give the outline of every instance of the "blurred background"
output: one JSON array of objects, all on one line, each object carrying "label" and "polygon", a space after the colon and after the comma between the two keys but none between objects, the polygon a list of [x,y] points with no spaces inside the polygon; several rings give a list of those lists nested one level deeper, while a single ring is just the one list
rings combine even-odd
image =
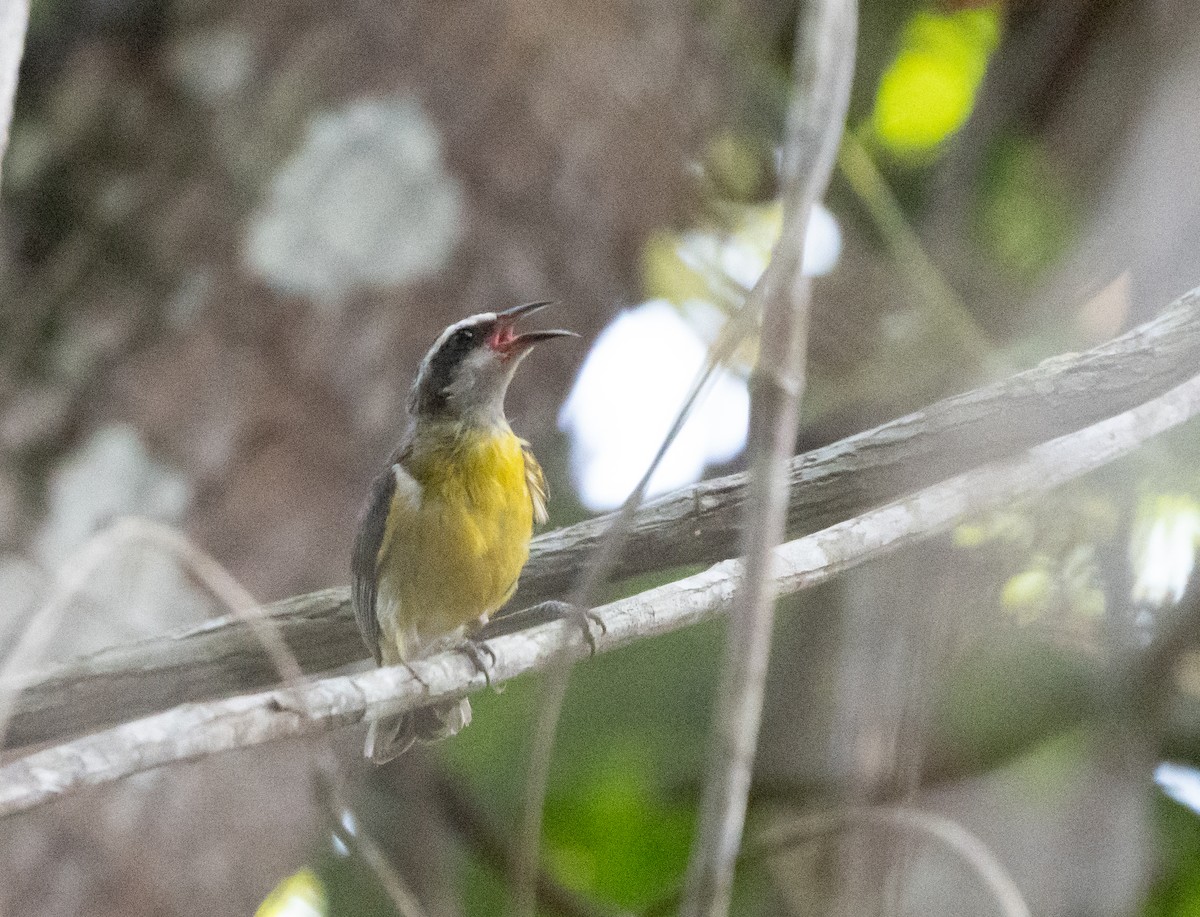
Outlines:
[{"label": "blurred background", "polygon": [[[34,0],[0,197],[0,646],[10,644],[60,568],[112,520],[133,514],[175,525],[264,602],[346,582],[355,520],[371,480],[401,431],[406,390],[422,354],[448,322],[536,298],[561,301],[553,322],[583,333],[581,344],[540,350],[519,373],[507,402],[514,428],[531,441],[551,480],[551,526],[619,505],[644,470],[708,345],[762,271],[780,224],[776,165],[788,97],[796,4],[783,0],[303,2],[299,0]],[[1144,321],[1200,280],[1200,7],[1188,0],[861,0],[860,45],[848,131],[831,189],[809,226],[804,268],[816,278],[800,450],[820,445],[1067,351],[1084,350]],[[982,732],[1064,665],[1063,647],[1100,656],[1130,646],[1186,588],[1200,526],[1199,430],[1189,428],[1036,504],[1018,505],[782,604],[749,827],[752,833],[831,802],[820,787],[894,784],[900,798],[956,821],[989,845],[1038,915],[1200,914],[1200,780],[1185,762],[1134,761],[1119,729],[1072,728],[934,782],[919,777],[946,722]],[[537,685],[526,679],[475,701],[475,722],[456,739],[377,770],[361,761],[358,731],[333,735],[357,794],[336,833],[312,786],[313,746],[293,741],[154,772],[8,820],[0,834],[0,912],[25,915],[392,914],[374,873],[338,835],[369,829],[435,916],[510,912],[509,884],[489,837],[511,839],[520,816]],[[673,892],[687,865],[722,627],[712,624],[582,664],[571,684],[547,797],[544,870],[567,897],[545,913],[639,913]],[[868,826],[743,868],[735,894],[736,914],[987,914],[999,906],[953,851],[897,830]],[[122,552],[72,607],[54,650],[58,661],[224,613],[168,555]],[[750,341],[718,380],[654,478],[654,493],[743,467]],[[671,570],[611,589],[631,593],[691,571]]]}]

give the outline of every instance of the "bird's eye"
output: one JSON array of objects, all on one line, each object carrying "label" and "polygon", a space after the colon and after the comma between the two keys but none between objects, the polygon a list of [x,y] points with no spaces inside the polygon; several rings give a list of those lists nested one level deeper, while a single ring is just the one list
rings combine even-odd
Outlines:
[{"label": "bird's eye", "polygon": [[476,334],[474,330],[469,328],[464,328],[457,331],[453,336],[453,342],[458,345],[464,345],[469,344],[474,341]]}]

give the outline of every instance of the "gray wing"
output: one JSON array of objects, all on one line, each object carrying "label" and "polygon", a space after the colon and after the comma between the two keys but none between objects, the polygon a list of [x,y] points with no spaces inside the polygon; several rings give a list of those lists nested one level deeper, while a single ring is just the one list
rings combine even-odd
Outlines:
[{"label": "gray wing", "polygon": [[356,620],[363,640],[372,653],[377,664],[381,662],[380,635],[381,631],[376,609],[378,579],[377,562],[386,527],[386,523],[396,484],[391,465],[373,481],[368,501],[361,516],[352,554],[352,596]]},{"label": "gray wing", "polygon": [[381,628],[377,613],[379,553],[384,541],[388,516],[398,487],[402,487],[410,500],[420,501],[420,486],[404,469],[404,463],[411,453],[411,444],[414,433],[411,423],[389,458],[387,466],[373,482],[367,502],[362,511],[352,553],[352,601],[361,636],[379,665],[383,659],[380,643]]},{"label": "gray wing", "polygon": [[522,439],[520,443],[524,457],[525,479],[531,498],[534,523],[540,525],[548,522],[548,509],[549,491],[543,470],[535,457],[530,444]]}]

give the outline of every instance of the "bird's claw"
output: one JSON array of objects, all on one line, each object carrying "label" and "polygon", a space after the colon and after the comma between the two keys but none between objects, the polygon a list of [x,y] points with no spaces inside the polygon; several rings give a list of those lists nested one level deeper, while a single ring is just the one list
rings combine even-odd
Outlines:
[{"label": "bird's claw", "polygon": [[590,656],[595,656],[598,651],[598,638],[594,632],[593,627],[598,628],[600,637],[607,636],[607,626],[602,618],[590,609],[576,609],[581,615],[585,639],[589,645]]},{"label": "bird's claw", "polygon": [[[602,618],[593,611],[564,601],[552,600],[533,607],[530,611],[536,610],[544,614],[551,615],[560,620],[572,620],[578,622],[589,648],[589,656],[595,656],[598,651],[598,639],[607,634],[607,627]],[[599,637],[596,635],[595,629],[599,629]]]},{"label": "bird's claw", "polygon": [[578,621],[592,656],[598,652],[598,638],[595,630],[599,629],[599,637],[607,634],[607,627],[602,619],[591,610],[560,600],[548,600],[519,610],[506,613],[490,621],[481,632],[489,638],[516,633],[529,628],[554,621],[569,620]]},{"label": "bird's claw", "polygon": [[497,658],[494,652],[486,642],[475,640],[467,637],[455,648],[470,659],[478,672],[483,675],[487,687],[492,688],[492,672],[497,663]]}]

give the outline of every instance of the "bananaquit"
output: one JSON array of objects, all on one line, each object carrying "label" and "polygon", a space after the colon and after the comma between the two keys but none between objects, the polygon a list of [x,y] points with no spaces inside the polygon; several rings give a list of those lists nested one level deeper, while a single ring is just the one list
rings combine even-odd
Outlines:
[{"label": "bananaquit", "polygon": [[[547,490],[543,474],[527,442],[515,436],[504,414],[504,396],[519,363],[538,342],[575,334],[561,329],[515,333],[516,321],[550,304],[538,301],[497,313],[482,313],[453,324],[442,333],[423,360],[408,399],[409,425],[383,472],[375,480],[361,518],[352,556],[353,600],[358,627],[377,664],[392,665],[412,661],[462,644],[468,630],[482,625],[512,597],[528,555],[533,523],[546,521]],[[364,753],[379,764],[398,755],[418,740],[428,742],[454,735],[471,720],[470,702],[466,698],[371,722]]]}]

